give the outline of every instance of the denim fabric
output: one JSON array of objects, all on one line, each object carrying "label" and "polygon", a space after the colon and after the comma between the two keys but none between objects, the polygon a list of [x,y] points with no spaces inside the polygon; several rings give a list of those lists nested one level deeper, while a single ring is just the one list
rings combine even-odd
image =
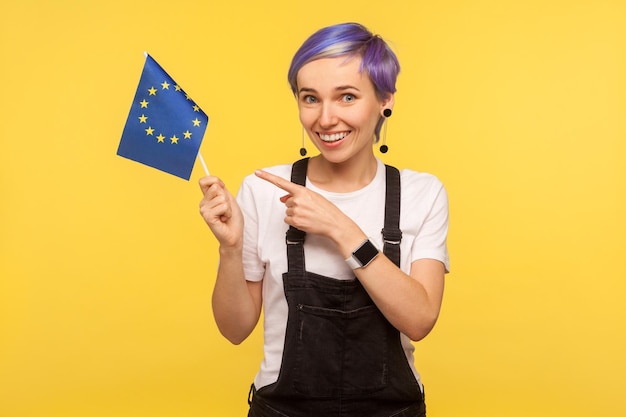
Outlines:
[{"label": "denim fabric", "polygon": [[[306,234],[291,227],[287,236],[288,271],[283,276],[283,284],[288,306],[288,319],[280,374],[276,382],[257,391],[252,386],[249,417],[406,417],[425,416],[424,396],[408,363],[401,343],[400,334],[385,318],[357,279],[346,281],[306,272],[303,246]],[[385,229],[392,230],[395,237],[401,239],[399,228],[399,175],[396,169],[388,166]],[[306,175],[306,158],[294,164],[291,180],[302,185]],[[385,244],[384,252],[397,263],[399,259],[399,241]]]}]

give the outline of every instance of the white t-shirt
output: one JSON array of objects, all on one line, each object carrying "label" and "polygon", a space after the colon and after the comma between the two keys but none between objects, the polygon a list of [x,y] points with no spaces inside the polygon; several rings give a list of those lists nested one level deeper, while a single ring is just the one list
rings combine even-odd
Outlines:
[{"label": "white t-shirt", "polygon": [[[244,230],[243,263],[246,280],[263,282],[264,336],[264,358],[254,381],[257,389],[277,381],[281,365],[288,313],[288,309],[283,287],[282,274],[287,271],[287,259],[285,237],[288,226],[284,221],[286,207],[279,200],[286,192],[270,183],[251,175],[244,179],[237,198],[245,219]],[[409,274],[412,261],[424,258],[436,259],[444,263],[447,272],[450,268],[446,242],[448,223],[448,204],[446,192],[441,182],[433,175],[407,170],[401,170],[401,204],[400,227],[402,231],[401,254],[401,269]],[[324,196],[360,226],[378,248],[383,248],[381,231],[384,224],[385,194],[386,189],[384,164],[378,159],[377,173],[372,182],[360,190],[348,193],[332,193],[317,188],[307,180],[306,187]],[[310,272],[339,279],[354,279],[353,272],[328,238],[317,235],[307,234],[304,245],[306,269]],[[408,337],[402,334],[402,342],[408,361],[419,383],[419,375],[414,366],[413,354],[414,348]],[[270,167],[266,171],[290,180],[292,164]]]}]

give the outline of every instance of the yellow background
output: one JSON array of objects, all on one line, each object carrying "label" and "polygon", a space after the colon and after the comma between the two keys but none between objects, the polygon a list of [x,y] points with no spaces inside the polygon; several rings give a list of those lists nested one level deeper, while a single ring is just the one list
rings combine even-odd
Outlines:
[{"label": "yellow background", "polygon": [[449,247],[453,261],[441,318],[434,332],[417,346],[417,365],[423,375],[431,417],[612,416],[626,415],[626,253],[626,2],[605,0],[530,1],[269,1],[64,1],[4,0],[0,12],[0,417],[52,416],[245,416],[247,390],[259,363],[262,338],[258,330],[242,346],[232,346],[218,335],[209,306],[217,259],[217,244],[198,214],[198,179],[204,174],[197,163],[190,183],[115,155],[144,61],[143,50],[148,51],[204,109],[211,119],[201,151],[210,169],[236,191],[242,178],[254,169],[297,159],[301,131],[285,74],[292,55],[305,37],[321,26],[352,20],[360,21],[392,42],[403,66],[388,135],[390,150],[384,162],[437,174],[448,187],[451,213]]}]

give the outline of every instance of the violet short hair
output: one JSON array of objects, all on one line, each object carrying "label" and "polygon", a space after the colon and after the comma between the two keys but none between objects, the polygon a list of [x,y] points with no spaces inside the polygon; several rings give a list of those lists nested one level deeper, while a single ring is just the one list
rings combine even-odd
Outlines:
[{"label": "violet short hair", "polygon": [[[361,71],[366,71],[373,83],[378,97],[382,100],[388,95],[396,92],[396,80],[401,68],[396,55],[381,37],[374,34],[361,24],[355,23],[343,23],[320,29],[308,38],[295,53],[288,72],[288,80],[293,93],[297,95],[297,75],[302,66],[312,61],[325,58],[361,56]],[[380,131],[383,121],[382,116],[376,128],[376,140],[378,140]]]}]

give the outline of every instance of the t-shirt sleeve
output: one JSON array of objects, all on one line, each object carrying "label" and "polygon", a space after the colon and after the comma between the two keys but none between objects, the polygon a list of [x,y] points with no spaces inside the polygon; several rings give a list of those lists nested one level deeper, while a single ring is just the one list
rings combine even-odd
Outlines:
[{"label": "t-shirt sleeve", "polygon": [[254,194],[252,191],[252,184],[253,178],[246,176],[237,195],[237,202],[242,212],[244,219],[243,254],[243,265],[245,278],[249,281],[262,281],[265,271],[265,266],[259,256],[258,240],[259,232],[259,214]]},{"label": "t-shirt sleeve", "polygon": [[447,246],[448,220],[449,216],[448,211],[448,199],[446,190],[441,182],[434,177],[431,186],[430,195],[433,196],[431,200],[430,205],[427,209],[426,216],[414,242],[412,248],[412,261],[426,258],[440,260],[445,266],[446,272],[450,272],[450,264]]}]

